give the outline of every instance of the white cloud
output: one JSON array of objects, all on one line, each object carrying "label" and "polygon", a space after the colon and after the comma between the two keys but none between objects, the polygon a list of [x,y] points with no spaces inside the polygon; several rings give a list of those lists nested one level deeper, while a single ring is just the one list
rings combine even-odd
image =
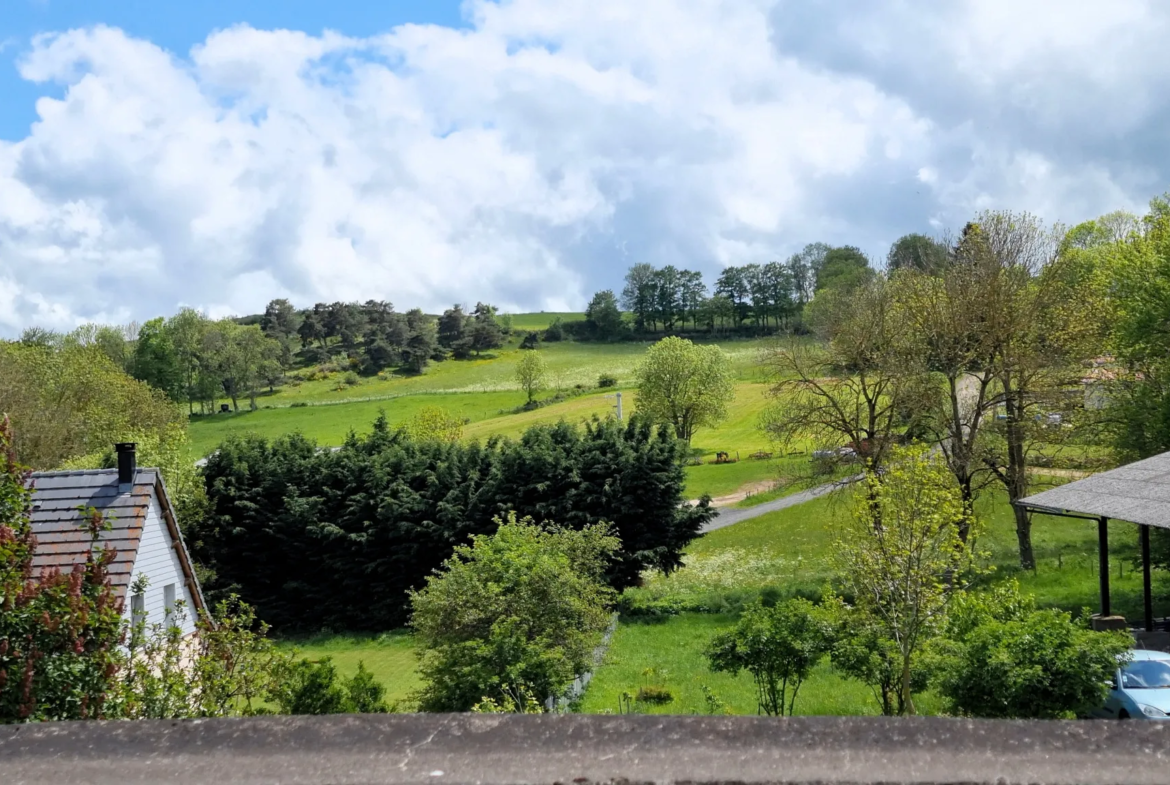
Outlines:
[{"label": "white cloud", "polygon": [[815,239],[856,244],[879,255],[898,234],[959,222],[983,205],[1036,209],[1050,219],[1074,220],[1115,207],[1140,205],[1156,188],[1165,160],[1159,132],[1168,68],[1158,62],[1166,15],[1137,0],[1112,4],[991,0],[923,9],[922,4],[817,4],[756,0],[517,0],[500,4],[475,0],[470,31],[410,24],[369,39],[239,27],[215,33],[189,53],[172,54],[107,27],[37,37],[21,63],[25,79],[65,86],[64,98],[38,101],[39,121],[25,140],[0,144],[0,336],[32,323],[62,328],[88,319],[146,319],[189,303],[217,314],[255,312],[268,300],[390,299],[401,308],[486,300],[511,309],[579,308],[594,289],[615,286],[631,261],[672,262],[714,273],[721,264],[776,259]]}]

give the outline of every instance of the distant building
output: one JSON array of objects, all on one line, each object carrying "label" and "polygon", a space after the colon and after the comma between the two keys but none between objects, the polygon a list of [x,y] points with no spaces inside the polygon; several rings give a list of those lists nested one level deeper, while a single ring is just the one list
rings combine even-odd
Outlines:
[{"label": "distant building", "polygon": [[[99,544],[117,551],[109,570],[110,582],[124,602],[124,615],[128,622],[144,617],[149,624],[164,622],[181,600],[186,605],[181,627],[185,636],[194,632],[196,615],[205,608],[203,598],[159,470],[136,467],[134,444],[118,444],[117,449],[119,465],[118,469],[40,472],[32,473],[32,529],[37,541],[32,564],[35,577],[45,568],[59,568],[63,573],[71,570],[74,564],[85,562],[92,546],[89,533],[82,528],[81,508],[94,508],[101,512],[112,526],[99,537]],[[149,583],[143,592],[127,596],[139,577],[145,575]]]}]

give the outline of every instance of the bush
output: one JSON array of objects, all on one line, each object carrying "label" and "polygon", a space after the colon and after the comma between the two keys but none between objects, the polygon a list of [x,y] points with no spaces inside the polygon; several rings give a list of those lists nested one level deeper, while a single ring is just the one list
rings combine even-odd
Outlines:
[{"label": "bush", "polygon": [[534,350],[539,348],[540,336],[538,332],[530,331],[525,336],[521,343],[519,348],[525,350]]},{"label": "bush", "polygon": [[348,713],[387,713],[389,709],[384,700],[385,689],[360,662],[357,673],[349,679],[339,679],[330,657],[325,657],[318,661],[302,660],[288,664],[279,674],[269,699],[278,704],[282,714],[303,715],[318,715]]},{"label": "bush", "polygon": [[606,388],[615,387],[618,381],[615,375],[607,373],[602,373],[598,378],[597,386],[600,388]]},{"label": "bush", "polygon": [[770,716],[791,715],[801,683],[830,648],[832,630],[810,602],[802,599],[793,599],[769,608],[761,604],[747,610],[734,630],[714,636],[705,653],[712,671],[736,674],[746,669],[755,680],[759,710]]},{"label": "bush", "polygon": [[308,407],[310,403],[302,401],[294,402],[294,403],[290,404],[290,408],[299,408]]},{"label": "bush", "polygon": [[613,594],[603,581],[606,562],[619,545],[603,523],[577,531],[552,528],[546,532],[529,519],[519,520],[511,512],[506,520],[499,520],[495,535],[473,537],[471,546],[459,546],[440,572],[429,577],[423,590],[411,594],[412,624],[424,649],[419,668],[425,685],[417,697],[421,711],[466,711],[488,699],[502,701],[517,695],[561,697],[576,675],[585,670],[610,618],[606,608]]},{"label": "bush", "polygon": [[357,373],[353,371],[347,371],[343,377],[343,383],[348,386],[352,387],[360,384],[360,379]]},{"label": "bush", "polygon": [[1056,610],[1036,610],[1032,598],[1022,598],[1014,582],[995,591],[972,595],[960,601],[947,635],[934,646],[935,685],[953,712],[974,717],[1005,718],[1072,719],[1105,703],[1109,682],[1120,659],[1133,643],[1129,633],[1092,631],[1084,621],[1074,621],[1068,613]]},{"label": "bush", "polygon": [[674,698],[673,694],[668,688],[658,685],[648,685],[639,688],[635,696],[637,702],[659,705],[663,705],[673,702]]},{"label": "bush", "polygon": [[543,334],[543,340],[547,342],[557,342],[565,340],[565,332],[564,323],[561,317],[555,317],[550,324],[545,330]]}]

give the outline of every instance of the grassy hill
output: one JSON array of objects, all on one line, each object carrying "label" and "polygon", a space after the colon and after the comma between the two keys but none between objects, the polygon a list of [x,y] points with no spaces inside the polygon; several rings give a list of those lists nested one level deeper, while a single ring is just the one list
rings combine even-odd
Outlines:
[{"label": "grassy hill", "polygon": [[[513,377],[521,352],[516,334],[507,346],[483,357],[434,363],[421,375],[382,374],[348,385],[341,371],[319,372],[313,369],[296,373],[289,383],[260,398],[258,410],[193,418],[190,427],[191,448],[197,457],[204,456],[230,435],[253,433],[269,438],[298,431],[326,446],[341,444],[349,432],[367,433],[378,414],[384,411],[391,425],[405,422],[426,406],[439,406],[466,420],[465,438],[478,440],[497,434],[516,437],[533,424],[560,421],[579,422],[614,412],[613,392],[622,391],[624,411],[628,414],[636,410],[636,390],[632,389],[635,369],[650,343],[545,343],[540,350],[549,369],[547,397],[562,389],[576,397],[529,412],[512,413],[526,398]],[[717,428],[699,430],[692,445],[710,456],[721,450],[745,460],[732,464],[689,467],[692,496],[730,494],[742,487],[774,478],[786,464],[807,463],[805,456],[773,461],[747,461],[748,454],[775,449],[758,427],[759,416],[767,404],[768,373],[760,364],[761,353],[770,345],[769,339],[742,339],[716,342],[730,357],[737,382],[736,395],[728,420]],[[516,314],[512,320],[517,333],[542,326],[558,315],[568,319],[579,314]],[[605,372],[618,378],[617,388],[598,389],[598,377]]]}]

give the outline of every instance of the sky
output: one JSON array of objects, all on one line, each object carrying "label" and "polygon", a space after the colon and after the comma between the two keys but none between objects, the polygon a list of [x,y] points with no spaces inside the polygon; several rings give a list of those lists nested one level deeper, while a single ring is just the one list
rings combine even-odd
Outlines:
[{"label": "sky", "polygon": [[942,235],[987,209],[1029,211],[1052,223],[1073,224],[1116,209],[1142,212],[1170,175],[1170,61],[1163,56],[1170,6],[1155,0],[884,0],[365,0],[199,0],[0,0],[0,338],[34,325],[65,331],[84,322],[140,322],[190,305],[216,317],[260,312],[268,301],[391,300],[400,310],[491,302],[506,311],[580,310],[597,289],[620,289],[623,272],[636,261],[702,270],[709,283],[727,265],[781,260],[813,241],[860,246],[880,266],[891,242],[910,231]]}]

